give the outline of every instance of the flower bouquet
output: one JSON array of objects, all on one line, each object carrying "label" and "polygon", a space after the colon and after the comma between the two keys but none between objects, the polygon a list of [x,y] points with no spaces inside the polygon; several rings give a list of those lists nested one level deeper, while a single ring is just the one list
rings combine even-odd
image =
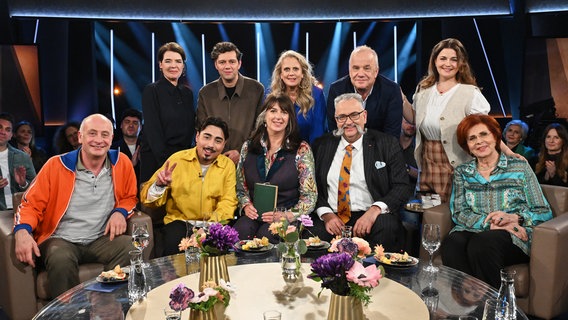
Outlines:
[{"label": "flower bouquet", "polygon": [[[214,308],[218,306],[222,306],[222,310],[228,306],[231,298],[230,294],[235,292],[235,288],[228,282],[226,282],[222,279],[219,279],[219,284],[212,282],[205,282],[201,292],[196,292],[181,283],[174,287],[170,293],[170,300],[169,305],[171,309],[181,312],[189,307],[194,314],[214,312]],[[199,318],[196,315],[194,318]]]},{"label": "flower bouquet", "polygon": [[238,232],[233,227],[226,225],[224,226],[220,223],[212,223],[206,232],[203,228],[195,230],[191,236],[182,239],[179,245],[180,252],[189,249],[187,248],[195,247],[200,251],[202,256],[218,256],[228,254],[230,249],[234,249],[234,244],[239,241]]},{"label": "flower bouquet", "polygon": [[220,223],[212,223],[207,231],[202,229],[194,231],[191,237],[182,239],[179,246],[180,250],[185,250],[191,247],[197,248],[201,254],[200,265],[200,275],[199,284],[201,288],[207,281],[213,281],[218,282],[222,279],[229,280],[229,275],[225,257],[239,240],[237,231],[232,227],[228,225],[224,226]]},{"label": "flower bouquet", "polygon": [[331,245],[328,251],[331,252],[345,252],[360,260],[363,259],[372,253],[369,243],[365,240],[357,237],[346,238],[337,237],[331,241]]},{"label": "flower bouquet", "polygon": [[307,246],[305,240],[300,238],[304,228],[313,226],[313,222],[308,215],[300,215],[297,221],[293,222],[289,222],[286,218],[282,218],[280,221],[274,222],[268,227],[271,233],[279,236],[285,242],[278,243],[278,250],[283,254],[293,258],[296,265],[296,273],[299,273],[300,267],[300,255],[307,253]]}]

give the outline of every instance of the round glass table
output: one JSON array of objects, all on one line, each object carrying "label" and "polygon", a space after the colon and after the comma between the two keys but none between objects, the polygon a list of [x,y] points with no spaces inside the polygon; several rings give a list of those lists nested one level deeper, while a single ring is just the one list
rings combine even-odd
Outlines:
[{"label": "round glass table", "polygon": [[[433,274],[422,270],[423,265],[420,263],[414,266],[405,268],[385,266],[386,277],[410,289],[423,300],[429,310],[430,319],[458,319],[460,315],[473,315],[481,319],[485,300],[490,297],[496,297],[497,293],[495,289],[481,281],[454,269],[440,265],[438,273]],[[124,319],[131,306],[128,299],[128,287],[126,282],[114,284],[98,284],[94,278],[71,289],[52,301],[39,311],[33,319]],[[199,272],[199,266],[197,262],[186,264],[185,255],[179,254],[171,256],[154,259],[149,262],[149,266],[145,269],[148,285],[151,290],[173,280]],[[278,262],[280,258],[277,249],[262,253],[247,253],[241,252],[233,253],[228,256],[228,266],[235,265],[257,264]],[[302,257],[302,262],[309,263],[326,251],[310,251]],[[528,319],[519,309],[517,319]],[[255,286],[254,274],[251,279],[251,286]],[[373,262],[371,258],[363,262]],[[305,282],[313,281],[305,278]],[[238,289],[242,284],[236,284]],[[386,317],[383,319],[397,319]]]}]

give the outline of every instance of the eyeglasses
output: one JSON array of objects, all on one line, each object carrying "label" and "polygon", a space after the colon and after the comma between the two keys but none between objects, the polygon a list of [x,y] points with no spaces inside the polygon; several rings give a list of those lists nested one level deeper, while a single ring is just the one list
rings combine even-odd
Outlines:
[{"label": "eyeglasses", "polygon": [[352,119],[350,120],[355,121],[359,119],[361,115],[365,110],[363,110],[359,112],[354,112],[348,115],[341,115],[335,116],[336,121],[340,123],[346,122],[347,118]]}]

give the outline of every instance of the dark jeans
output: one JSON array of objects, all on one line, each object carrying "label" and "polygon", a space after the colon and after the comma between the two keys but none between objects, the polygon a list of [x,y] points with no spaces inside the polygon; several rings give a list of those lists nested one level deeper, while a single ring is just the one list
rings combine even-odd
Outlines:
[{"label": "dark jeans", "polygon": [[165,225],[164,226],[161,231],[163,235],[163,256],[166,256],[175,254],[180,253],[179,244],[182,238],[191,236],[193,232],[192,230],[193,226],[187,222],[179,220],[175,220]]},{"label": "dark jeans", "polygon": [[42,243],[39,247],[43,259],[43,263],[47,272],[49,296],[54,298],[71,288],[79,284],[79,264],[88,263],[103,263],[106,271],[112,269],[117,265],[125,266],[130,264],[129,251],[135,250],[132,244],[131,236],[126,235],[121,235],[110,241],[109,236],[103,236],[88,245],[83,245],[75,244],[59,238],[51,238]]},{"label": "dark jeans", "polygon": [[510,233],[504,230],[490,230],[477,233],[464,231],[454,232],[447,236],[444,240],[441,247],[442,258],[444,265],[451,267],[469,274],[487,283],[495,288],[499,288],[501,283],[500,274],[500,270],[505,267],[511,265],[528,262],[529,258],[520,248],[513,244]]}]

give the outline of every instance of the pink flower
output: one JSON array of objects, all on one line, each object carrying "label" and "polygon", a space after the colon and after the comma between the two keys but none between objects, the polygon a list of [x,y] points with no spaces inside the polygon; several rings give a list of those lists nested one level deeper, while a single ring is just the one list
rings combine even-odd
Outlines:
[{"label": "pink flower", "polygon": [[366,287],[376,287],[379,283],[379,281],[382,277],[380,269],[377,269],[376,265],[373,264],[366,267],[366,268],[359,262],[355,261],[353,265],[346,273],[347,280],[361,286]]},{"label": "pink flower", "polygon": [[355,244],[357,244],[359,250],[358,255],[359,258],[365,258],[366,256],[371,254],[371,249],[369,243],[365,240],[361,238],[357,237],[353,237],[352,240]]},{"label": "pink flower", "polygon": [[207,287],[203,289],[203,291],[198,293],[194,298],[189,301],[192,303],[198,303],[208,301],[210,297],[215,297],[218,293],[218,291],[212,288]]},{"label": "pink flower", "polygon": [[287,227],[286,234],[288,234],[296,231],[296,227],[292,225],[290,225]]}]

